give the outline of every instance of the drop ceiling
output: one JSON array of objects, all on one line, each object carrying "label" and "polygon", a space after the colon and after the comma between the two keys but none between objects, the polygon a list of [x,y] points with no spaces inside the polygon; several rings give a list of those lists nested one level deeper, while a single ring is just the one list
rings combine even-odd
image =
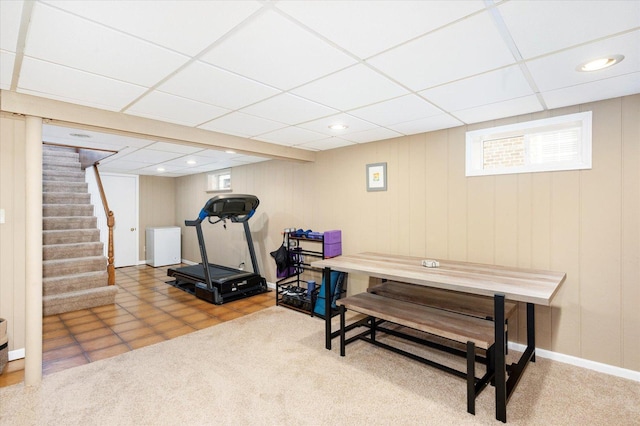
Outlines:
[{"label": "drop ceiling", "polygon": [[[640,93],[640,1],[234,1],[1,1],[0,6],[0,89],[103,109],[305,150],[325,150]],[[69,135],[74,129],[45,125],[44,136],[57,143],[98,146],[120,152],[104,162],[101,170],[154,175],[177,176],[266,160],[259,156],[233,154],[157,141],[82,131],[91,137],[80,141]],[[613,54],[625,55],[623,61],[609,69],[588,73],[575,70],[578,65],[590,59]],[[328,127],[339,122],[349,127],[337,132]]]}]

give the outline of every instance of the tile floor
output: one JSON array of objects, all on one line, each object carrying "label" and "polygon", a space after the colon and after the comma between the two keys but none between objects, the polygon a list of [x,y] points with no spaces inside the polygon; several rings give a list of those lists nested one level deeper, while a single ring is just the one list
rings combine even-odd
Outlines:
[{"label": "tile floor", "polygon": [[[270,292],[219,305],[210,304],[165,283],[171,279],[167,274],[167,267],[154,268],[145,265],[116,269],[116,284],[119,288],[115,304],[50,316],[43,318],[43,376],[52,373],[113,356],[176,337],[251,313],[275,305],[275,294]],[[0,377],[0,386],[6,386],[24,381],[24,370],[10,368],[14,360]]]}]

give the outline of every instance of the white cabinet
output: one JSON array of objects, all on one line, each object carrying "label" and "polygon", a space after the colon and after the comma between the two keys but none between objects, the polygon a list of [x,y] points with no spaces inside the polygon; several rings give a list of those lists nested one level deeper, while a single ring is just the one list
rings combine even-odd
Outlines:
[{"label": "white cabinet", "polygon": [[177,264],[181,262],[181,252],[180,227],[150,227],[146,229],[146,264],[154,267]]}]

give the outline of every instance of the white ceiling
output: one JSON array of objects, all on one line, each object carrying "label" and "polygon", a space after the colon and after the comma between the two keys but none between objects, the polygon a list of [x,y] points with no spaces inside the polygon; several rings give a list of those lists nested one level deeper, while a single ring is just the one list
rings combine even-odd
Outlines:
[{"label": "white ceiling", "polygon": [[[47,1],[28,2],[0,0],[0,89],[39,96],[307,150],[323,150],[640,93],[640,1],[495,1],[491,0],[441,1]],[[164,176],[176,176],[265,160],[257,156],[241,156],[164,143],[81,131],[91,136],[89,144],[108,145],[121,153],[103,162],[103,170],[158,175],[158,164],[165,168]],[[613,54],[625,55],[625,60],[610,69],[589,73],[575,71],[577,66],[590,59]],[[54,142],[87,144],[68,135],[74,130],[48,126],[43,133]],[[328,125],[339,121],[350,127],[340,132],[330,130]],[[186,165],[187,159],[197,160],[196,166]]]}]

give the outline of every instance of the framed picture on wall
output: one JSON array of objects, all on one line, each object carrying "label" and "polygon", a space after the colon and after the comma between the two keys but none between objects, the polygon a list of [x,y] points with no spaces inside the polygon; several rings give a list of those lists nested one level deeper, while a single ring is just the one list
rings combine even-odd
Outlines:
[{"label": "framed picture on wall", "polygon": [[367,191],[387,191],[387,162],[383,163],[379,163],[367,164],[366,169]]}]

